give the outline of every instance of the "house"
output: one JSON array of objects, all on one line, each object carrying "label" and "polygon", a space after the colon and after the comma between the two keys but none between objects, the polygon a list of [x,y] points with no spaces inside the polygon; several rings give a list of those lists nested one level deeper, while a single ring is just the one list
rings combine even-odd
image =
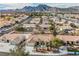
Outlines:
[{"label": "house", "polygon": [[10,52],[10,50],[15,48],[17,46],[13,45],[9,44],[11,43],[6,43],[0,42],[0,52]]},{"label": "house", "polygon": [[14,24],[15,23],[12,19],[9,21],[5,19],[0,19],[0,28],[4,26],[8,26]]},{"label": "house", "polygon": [[67,29],[74,29],[72,27],[67,24],[68,25],[58,26],[59,30],[62,30],[60,31]]},{"label": "house", "polygon": [[0,52],[10,52],[10,49],[15,49],[17,45],[20,45],[18,46],[23,47],[23,45],[25,45],[28,38],[29,38],[30,34],[6,34],[0,37]]},{"label": "house", "polygon": [[46,16],[42,16],[42,20],[43,24],[49,24],[49,18]]},{"label": "house", "polygon": [[48,28],[52,25],[46,24],[48,25],[44,24],[40,24],[42,25],[38,25],[42,28]]},{"label": "house", "polygon": [[34,42],[38,42],[42,41],[46,43],[46,42],[50,42],[53,38],[53,35],[51,34],[33,34],[28,38],[27,43],[28,45],[32,45],[32,46],[36,43]]},{"label": "house", "polygon": [[0,37],[0,42],[9,43],[12,45],[21,45],[25,44],[25,42],[28,38],[30,35],[31,34],[6,34]]},{"label": "house", "polygon": [[40,22],[40,18],[34,18],[29,22],[32,24],[39,24]]},{"label": "house", "polygon": [[51,25],[47,24],[43,24],[39,25],[41,27],[41,31],[42,30],[46,33],[50,33],[49,28]]},{"label": "house", "polygon": [[45,24],[49,24],[49,19],[42,19],[44,25]]},{"label": "house", "polygon": [[[28,45],[32,45],[32,46],[36,43],[34,42],[38,42],[42,41],[46,43],[47,42],[49,42],[54,38],[52,34],[34,34],[30,36],[27,41]],[[66,35],[57,35],[57,39],[58,38],[63,41],[67,46],[69,44],[74,45],[72,44],[76,45],[79,45],[79,36]]]},{"label": "house", "polygon": [[35,28],[37,26],[34,24],[23,24],[23,27],[26,28]]},{"label": "house", "polygon": [[23,24],[23,27],[27,29],[27,32],[31,32],[35,30],[34,29],[36,28],[36,25],[34,24]]},{"label": "house", "polygon": [[79,45],[79,36],[66,35],[58,35],[57,37],[62,40],[67,44],[72,44]]}]

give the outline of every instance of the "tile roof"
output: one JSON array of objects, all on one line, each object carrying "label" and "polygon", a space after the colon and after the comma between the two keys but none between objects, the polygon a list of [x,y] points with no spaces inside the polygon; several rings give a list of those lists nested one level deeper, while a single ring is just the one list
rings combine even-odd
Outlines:
[{"label": "tile roof", "polygon": [[[29,43],[33,43],[37,41],[41,41],[48,42],[52,40],[53,38],[52,34],[34,34],[36,35],[31,35],[29,39],[28,40]],[[57,39],[58,38],[66,42],[67,41],[79,41],[79,36],[75,36],[67,35],[57,35]]]},{"label": "tile roof", "polygon": [[52,39],[53,39],[53,36],[50,34],[34,34],[33,36],[32,34],[28,40],[29,43],[33,43],[37,41],[41,41],[48,42]]},{"label": "tile roof", "polygon": [[79,36],[75,36],[69,35],[58,35],[57,37],[64,41],[79,41]]}]

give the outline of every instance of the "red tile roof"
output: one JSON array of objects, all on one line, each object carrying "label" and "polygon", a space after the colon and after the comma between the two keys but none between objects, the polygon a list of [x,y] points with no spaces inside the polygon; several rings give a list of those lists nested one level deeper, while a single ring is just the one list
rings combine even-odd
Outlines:
[{"label": "red tile roof", "polygon": [[67,35],[58,35],[57,37],[64,41],[79,41],[79,36],[75,36]]}]

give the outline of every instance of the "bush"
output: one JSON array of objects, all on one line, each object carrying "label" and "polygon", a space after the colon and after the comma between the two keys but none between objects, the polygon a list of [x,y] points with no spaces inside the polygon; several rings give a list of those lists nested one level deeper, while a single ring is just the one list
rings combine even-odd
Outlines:
[{"label": "bush", "polygon": [[22,27],[16,27],[15,30],[18,31],[22,32],[23,30],[23,32],[27,30],[26,29]]},{"label": "bush", "polygon": [[78,28],[77,27],[74,23],[71,23],[70,26],[74,28]]}]

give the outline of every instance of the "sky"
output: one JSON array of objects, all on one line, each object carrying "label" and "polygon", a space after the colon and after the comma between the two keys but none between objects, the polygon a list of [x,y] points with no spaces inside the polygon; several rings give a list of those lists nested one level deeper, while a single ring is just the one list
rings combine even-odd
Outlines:
[{"label": "sky", "polygon": [[[13,4],[0,4],[0,10],[11,9],[20,9],[24,7],[25,6],[38,6],[40,4],[38,3],[17,3]],[[65,8],[73,6],[79,6],[79,4],[77,3],[44,3],[47,5],[52,7],[56,7]]]}]

